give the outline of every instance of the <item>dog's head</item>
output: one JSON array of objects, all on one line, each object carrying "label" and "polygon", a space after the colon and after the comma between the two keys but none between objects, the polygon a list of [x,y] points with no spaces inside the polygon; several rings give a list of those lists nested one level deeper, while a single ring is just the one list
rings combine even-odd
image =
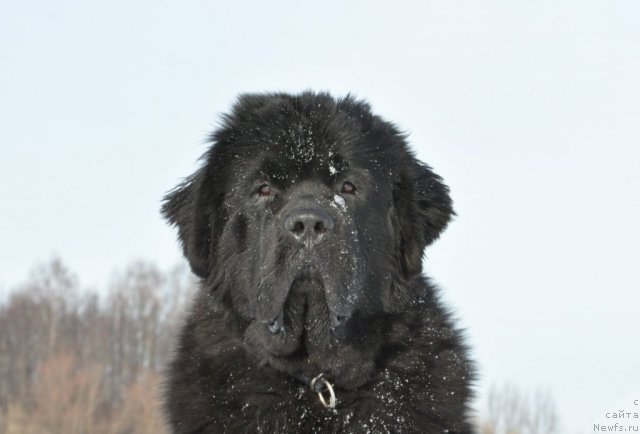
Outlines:
[{"label": "dog's head", "polygon": [[[440,235],[453,213],[447,187],[429,168],[416,160],[408,149],[403,135],[391,124],[372,114],[367,104],[349,97],[337,101],[327,94],[304,93],[296,96],[284,94],[242,95],[220,127],[211,137],[212,146],[204,156],[202,167],[166,196],[162,213],[178,228],[180,240],[193,272],[203,279],[205,289],[226,302],[246,325],[244,345],[274,366],[299,376],[319,368],[340,377],[340,368],[323,364],[335,364],[341,347],[357,353],[358,343],[371,334],[383,341],[372,320],[378,316],[402,313],[413,299],[406,281],[421,272],[422,250]],[[363,381],[345,377],[341,385],[353,388]],[[360,364],[364,357],[347,356]]]}]

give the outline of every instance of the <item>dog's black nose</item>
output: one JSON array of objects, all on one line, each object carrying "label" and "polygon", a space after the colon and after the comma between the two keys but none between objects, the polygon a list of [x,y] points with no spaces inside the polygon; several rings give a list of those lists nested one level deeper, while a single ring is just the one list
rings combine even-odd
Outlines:
[{"label": "dog's black nose", "polygon": [[296,239],[308,245],[318,243],[323,237],[326,232],[333,230],[335,223],[332,217],[325,211],[321,209],[297,209],[290,212],[284,220],[285,229],[291,233]]}]

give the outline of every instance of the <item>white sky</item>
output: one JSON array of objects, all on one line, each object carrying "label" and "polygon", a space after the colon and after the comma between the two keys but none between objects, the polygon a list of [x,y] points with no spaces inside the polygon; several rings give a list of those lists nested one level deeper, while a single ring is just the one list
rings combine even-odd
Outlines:
[{"label": "white sky", "polygon": [[434,167],[450,185],[459,217],[429,251],[426,266],[467,328],[483,376],[478,386],[482,397],[489,384],[511,381],[530,391],[540,386],[554,392],[566,433],[592,432],[592,422],[608,410],[634,409],[625,397],[640,398],[638,245],[640,241],[640,1],[490,1],[338,2],[217,2],[117,0],[107,2],[0,0],[0,292],[6,292],[26,277],[32,266],[57,254],[90,286],[103,287],[111,271],[137,258],[149,259],[166,268],[180,260],[175,234],[159,217],[159,202],[164,192],[194,170],[207,134],[241,91],[324,89],[343,96],[348,90],[370,101],[376,112],[406,128],[419,157]]}]

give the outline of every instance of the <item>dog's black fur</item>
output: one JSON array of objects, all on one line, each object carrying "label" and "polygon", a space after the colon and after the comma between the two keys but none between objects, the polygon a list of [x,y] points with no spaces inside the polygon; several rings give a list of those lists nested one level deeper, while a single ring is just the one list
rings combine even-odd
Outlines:
[{"label": "dog's black fur", "polygon": [[[201,288],[183,329],[177,354],[168,372],[166,407],[170,425],[175,433],[471,433],[467,415],[472,371],[461,336],[438,299],[434,286],[422,274],[422,250],[437,238],[453,215],[452,202],[441,178],[413,157],[402,134],[391,124],[372,114],[368,105],[351,97],[336,100],[327,94],[307,92],[300,94],[250,94],[241,96],[212,138],[201,168],[166,196],[162,213],[178,230],[184,253],[194,273],[201,278]],[[338,403],[335,409],[324,408],[308,383],[321,372],[335,387]]]}]

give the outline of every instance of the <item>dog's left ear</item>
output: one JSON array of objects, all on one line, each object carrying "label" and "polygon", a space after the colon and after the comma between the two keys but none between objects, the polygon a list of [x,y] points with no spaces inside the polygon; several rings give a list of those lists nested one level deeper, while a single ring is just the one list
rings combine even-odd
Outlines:
[{"label": "dog's left ear", "polygon": [[405,170],[401,173],[399,182],[394,186],[394,201],[397,214],[397,220],[400,238],[400,253],[403,270],[408,277],[422,271],[422,257],[424,248],[436,240],[448,224],[454,213],[448,187],[443,183],[442,178],[433,172],[431,168],[411,157],[411,162]]}]

